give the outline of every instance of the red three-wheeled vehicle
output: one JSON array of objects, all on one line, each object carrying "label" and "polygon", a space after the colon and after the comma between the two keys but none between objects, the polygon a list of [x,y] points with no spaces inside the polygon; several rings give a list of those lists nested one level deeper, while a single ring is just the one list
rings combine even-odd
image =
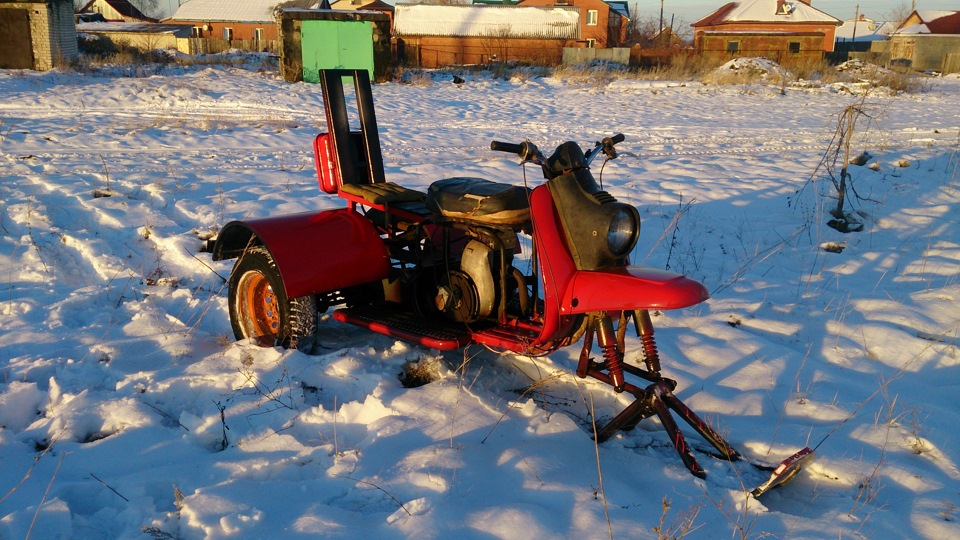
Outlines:
[{"label": "red three-wheeled vehicle", "polygon": [[[475,343],[524,355],[542,355],[582,341],[576,375],[601,380],[618,393],[629,392],[636,400],[597,432],[599,442],[654,415],[659,419],[688,470],[699,477],[705,474],[673,418],[675,413],[728,460],[740,460],[738,452],[673,394],[677,382],[663,376],[649,311],[686,308],[709,298],[702,284],[676,273],[629,265],[628,257],[637,242],[640,224],[638,211],[602,190],[588,167],[595,158],[614,159],[622,134],[609,136],[585,151],[573,142],[564,142],[548,157],[529,141],[515,143],[491,142],[491,150],[514,153],[524,162],[539,166],[546,181],[533,189],[468,176],[434,181],[425,194],[385,180],[369,75],[366,70],[323,70],[320,74],[328,132],[315,138],[314,149],[321,190],[344,198],[345,208],[227,223],[213,246],[214,260],[237,258],[229,283],[229,312],[236,338],[301,348],[315,336],[318,313],[332,308],[336,320],[432,348],[449,351]],[[631,327],[641,339],[643,366],[625,362],[625,332]],[[813,454],[804,448],[773,480],[778,483],[793,475]],[[349,118],[344,80],[351,80],[357,118]],[[523,254],[526,265],[514,265]],[[531,252],[520,254],[522,244]]]}]

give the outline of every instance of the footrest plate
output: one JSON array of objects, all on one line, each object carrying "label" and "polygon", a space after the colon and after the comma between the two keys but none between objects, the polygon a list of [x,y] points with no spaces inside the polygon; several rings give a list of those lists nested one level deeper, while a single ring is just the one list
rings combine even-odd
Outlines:
[{"label": "footrest plate", "polygon": [[440,323],[427,321],[408,311],[378,305],[338,309],[332,314],[335,320],[364,328],[385,335],[401,339],[439,350],[454,350],[462,347],[471,342],[470,334],[458,328]]}]

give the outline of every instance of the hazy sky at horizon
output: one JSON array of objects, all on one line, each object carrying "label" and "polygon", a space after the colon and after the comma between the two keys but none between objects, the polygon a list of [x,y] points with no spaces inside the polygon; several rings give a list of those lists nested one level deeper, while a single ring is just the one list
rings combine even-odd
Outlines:
[{"label": "hazy sky at horizon", "polygon": [[[905,6],[908,11],[913,5],[918,10],[960,10],[960,0],[812,0],[812,6],[832,16],[842,20],[854,18],[859,3],[861,13],[875,20],[882,20],[899,7]],[[631,6],[638,5],[640,18],[659,20],[661,1],[663,6],[664,23],[669,26],[672,16],[675,26],[681,25],[688,26],[726,4],[726,0],[627,0]],[[173,14],[182,0],[159,0],[163,16],[167,17]],[[384,0],[391,4],[410,0]]]},{"label": "hazy sky at horizon", "polygon": [[[960,10],[960,1],[956,0],[812,0],[812,6],[838,19],[844,20],[854,18],[857,11],[857,4],[861,13],[874,20],[882,20],[900,7],[905,7],[907,12],[913,7],[918,10]],[[671,16],[674,16],[675,25],[682,23],[688,25],[700,19],[726,4],[725,0],[662,0],[665,25],[669,25]],[[629,4],[638,4],[640,17],[659,19],[661,0],[630,0]]]}]

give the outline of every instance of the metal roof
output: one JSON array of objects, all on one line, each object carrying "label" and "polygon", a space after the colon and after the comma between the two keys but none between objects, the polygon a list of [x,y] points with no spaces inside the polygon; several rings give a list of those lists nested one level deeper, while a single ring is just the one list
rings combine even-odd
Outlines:
[{"label": "metal roof", "polygon": [[400,36],[471,37],[523,38],[546,39],[579,39],[579,8],[564,6],[549,7],[478,5],[449,5],[397,4],[395,8],[394,34]]},{"label": "metal roof", "polygon": [[746,0],[739,2],[730,2],[691,26],[709,26],[732,23],[812,23],[841,24],[840,20],[817,9],[799,0]]},{"label": "metal roof", "polygon": [[951,11],[919,10],[915,12],[920,22],[901,28],[896,31],[897,34],[940,34],[951,35],[960,34],[960,11]]},{"label": "metal roof", "polygon": [[896,24],[891,22],[874,21],[866,18],[858,20],[846,20],[837,30],[835,36],[836,40],[857,41],[875,41],[887,39],[896,30]]},{"label": "metal roof", "polygon": [[181,5],[173,15],[166,21],[220,21],[243,22],[257,22],[266,23],[275,21],[274,10],[281,4],[285,7],[310,7],[318,3],[318,0],[188,0]]}]

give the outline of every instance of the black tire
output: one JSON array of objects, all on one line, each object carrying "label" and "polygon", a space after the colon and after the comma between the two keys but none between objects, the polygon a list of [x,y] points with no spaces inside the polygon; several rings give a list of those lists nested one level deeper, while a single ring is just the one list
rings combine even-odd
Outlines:
[{"label": "black tire", "polygon": [[262,246],[254,246],[246,249],[235,264],[229,280],[229,310],[232,327],[237,340],[253,340],[263,346],[280,345],[287,348],[310,349],[316,332],[318,315],[316,299],[313,295],[287,299],[281,277],[274,261],[268,250]]}]

